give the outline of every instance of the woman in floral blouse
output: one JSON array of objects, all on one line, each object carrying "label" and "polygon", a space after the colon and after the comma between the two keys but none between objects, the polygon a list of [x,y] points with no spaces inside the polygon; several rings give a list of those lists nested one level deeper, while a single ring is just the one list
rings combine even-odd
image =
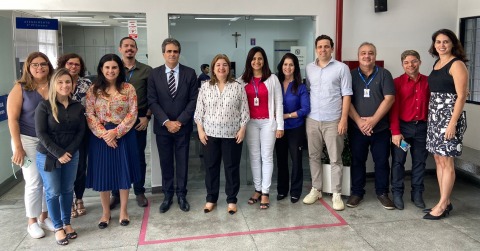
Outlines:
[{"label": "woman in floral blouse", "polygon": [[[88,78],[85,78],[85,64],[82,58],[78,54],[72,53],[65,54],[59,58],[57,62],[58,68],[66,68],[69,72],[73,79],[73,85],[71,97],[74,100],[80,102],[84,107],[85,105],[86,94],[92,83]],[[75,218],[86,214],[86,210],[83,201],[83,196],[85,189],[85,181],[87,165],[87,153],[88,139],[90,136],[90,132],[84,134],[84,138],[79,148],[79,159],[77,172],[74,187],[75,199],[72,205],[71,217]]]},{"label": "woman in floral blouse", "polygon": [[240,176],[239,169],[242,149],[242,145],[245,134],[246,125],[250,117],[245,89],[240,83],[236,82],[232,76],[230,69],[230,62],[227,56],[222,54],[217,54],[211,62],[212,75],[211,79],[202,84],[198,97],[194,119],[197,125],[199,138],[203,145],[204,151],[204,155],[203,159],[206,172],[205,181],[207,191],[206,204],[204,208],[205,213],[212,211],[216,205],[219,196],[220,176],[220,165],[223,157],[226,183],[225,188],[228,204],[227,211],[231,214],[235,214],[237,210],[236,204],[240,183]]},{"label": "woman in floral blouse", "polygon": [[88,164],[89,170],[87,177],[86,186],[100,192],[103,213],[98,226],[101,229],[107,228],[111,217],[109,205],[110,190],[120,190],[120,198],[121,204],[119,222],[121,226],[126,226],[130,223],[127,211],[127,203],[131,183],[139,180],[140,174],[138,167],[139,163],[135,132],[132,128],[137,116],[137,98],[135,90],[131,84],[123,82],[125,75],[124,67],[120,58],[114,54],[107,54],[101,58],[97,69],[98,79],[87,92],[86,101],[86,109],[87,123],[93,134],[90,139]]}]

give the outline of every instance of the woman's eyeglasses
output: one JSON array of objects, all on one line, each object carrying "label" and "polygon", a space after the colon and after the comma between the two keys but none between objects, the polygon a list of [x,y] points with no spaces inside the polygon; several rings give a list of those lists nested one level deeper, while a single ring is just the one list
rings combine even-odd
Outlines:
[{"label": "woman's eyeglasses", "polygon": [[40,67],[44,68],[48,67],[48,63],[47,62],[43,62],[41,63],[31,63],[30,66],[36,69],[37,68],[40,66]]}]

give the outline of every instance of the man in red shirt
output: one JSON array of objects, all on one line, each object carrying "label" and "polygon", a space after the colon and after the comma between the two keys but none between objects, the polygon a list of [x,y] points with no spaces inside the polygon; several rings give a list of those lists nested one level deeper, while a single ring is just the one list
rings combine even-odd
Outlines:
[{"label": "man in red shirt", "polygon": [[391,151],[392,157],[392,187],[393,201],[397,209],[404,210],[403,196],[404,190],[405,163],[408,150],[410,150],[412,160],[411,181],[411,199],[418,208],[425,208],[425,204],[422,196],[424,189],[424,176],[426,163],[426,159],[428,155],[426,148],[427,122],[428,105],[430,96],[430,92],[426,76],[419,73],[419,68],[421,64],[420,56],[418,52],[413,50],[406,50],[401,55],[401,61],[405,73],[394,79],[395,89],[395,101],[390,112],[390,127],[392,134],[392,147]]}]

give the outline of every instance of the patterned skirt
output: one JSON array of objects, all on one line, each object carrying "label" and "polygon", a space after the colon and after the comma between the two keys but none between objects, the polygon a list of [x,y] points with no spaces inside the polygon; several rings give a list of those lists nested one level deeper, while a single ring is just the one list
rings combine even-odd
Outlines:
[{"label": "patterned skirt", "polygon": [[[118,148],[113,148],[108,146],[103,139],[98,138],[92,133],[90,137],[88,159],[88,168],[86,182],[86,188],[92,188],[96,191],[107,191],[123,189],[129,189],[132,183],[139,181],[141,177],[140,172],[138,151],[137,146],[135,129],[132,128],[129,132],[119,139],[117,141]],[[105,125],[106,130],[113,129],[116,125]]]},{"label": "patterned skirt", "polygon": [[457,96],[457,94],[432,92],[429,104],[429,109],[427,131],[427,149],[430,153],[442,156],[453,157],[462,155],[462,144],[464,132],[465,132],[467,127],[466,114],[464,110],[457,122],[455,137],[449,140],[445,140],[445,131],[451,119],[453,110]]}]

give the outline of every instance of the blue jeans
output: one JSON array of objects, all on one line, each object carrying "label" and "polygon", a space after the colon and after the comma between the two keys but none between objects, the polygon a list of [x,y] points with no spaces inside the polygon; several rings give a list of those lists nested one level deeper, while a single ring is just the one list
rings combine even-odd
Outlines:
[{"label": "blue jeans", "polygon": [[43,180],[44,187],[46,194],[46,198],[49,215],[54,225],[55,229],[61,228],[65,225],[70,224],[71,212],[71,207],[73,199],[73,189],[78,167],[79,155],[78,151],[74,153],[70,162],[61,165],[61,168],[57,168],[50,172],[46,172],[44,169],[46,155],[38,152],[36,158],[37,168]]},{"label": "blue jeans", "polygon": [[[412,160],[411,179],[411,191],[412,195],[418,193],[422,194],[424,190],[424,178],[427,156],[428,158],[428,153],[426,149],[427,123],[425,122],[416,123],[412,122],[406,122],[400,121],[400,130],[405,139],[405,141],[411,145],[410,152]],[[404,185],[405,167],[404,165],[406,161],[407,153],[400,148],[393,144],[391,145],[392,160],[392,193],[395,195],[402,196],[404,192]]]},{"label": "blue jeans", "polygon": [[370,136],[363,135],[361,131],[353,126],[349,127],[349,138],[352,156],[351,173],[351,194],[356,196],[363,197],[365,193],[366,173],[366,164],[369,147],[374,164],[375,180],[375,190],[377,195],[388,194],[389,190],[389,186],[390,168],[389,163],[391,134],[389,129],[374,133]]}]

